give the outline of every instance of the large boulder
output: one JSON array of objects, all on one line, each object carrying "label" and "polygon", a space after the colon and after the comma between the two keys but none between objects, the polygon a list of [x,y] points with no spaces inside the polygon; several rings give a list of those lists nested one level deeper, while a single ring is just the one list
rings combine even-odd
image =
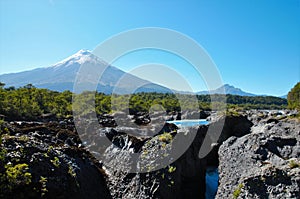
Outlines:
[{"label": "large boulder", "polygon": [[220,162],[219,169],[220,177],[219,186],[216,198],[299,198],[300,192],[300,143],[300,125],[299,121],[286,119],[280,120],[269,120],[268,116],[261,115],[262,119],[256,120],[256,124],[251,128],[251,133],[239,138],[234,136],[225,141],[221,146],[219,150],[219,158]]}]

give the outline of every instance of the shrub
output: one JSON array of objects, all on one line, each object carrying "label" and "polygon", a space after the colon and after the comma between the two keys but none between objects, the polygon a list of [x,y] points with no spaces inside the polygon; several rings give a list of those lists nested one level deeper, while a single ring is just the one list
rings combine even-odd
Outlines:
[{"label": "shrub", "polygon": [[166,133],[164,133],[160,135],[159,136],[158,138],[160,141],[168,143],[172,141],[173,137],[170,133],[164,132]]},{"label": "shrub", "polygon": [[173,166],[169,166],[168,172],[171,173],[172,173],[176,171],[176,167]]},{"label": "shrub", "polygon": [[52,160],[50,160],[55,167],[59,167],[60,166],[60,162],[58,157],[54,157],[54,159]]}]

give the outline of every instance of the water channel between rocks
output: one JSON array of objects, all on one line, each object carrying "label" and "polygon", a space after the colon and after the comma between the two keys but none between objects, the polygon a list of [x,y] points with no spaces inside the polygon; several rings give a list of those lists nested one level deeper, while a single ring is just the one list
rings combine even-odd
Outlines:
[{"label": "water channel between rocks", "polygon": [[[218,181],[219,177],[218,168],[216,167],[208,167],[206,173],[206,191],[205,195],[206,199],[214,199],[218,188]],[[208,125],[209,123],[207,120],[203,119],[195,119],[193,120],[179,120],[167,121],[167,123],[171,123],[176,125],[179,127],[189,127],[203,125]]]}]

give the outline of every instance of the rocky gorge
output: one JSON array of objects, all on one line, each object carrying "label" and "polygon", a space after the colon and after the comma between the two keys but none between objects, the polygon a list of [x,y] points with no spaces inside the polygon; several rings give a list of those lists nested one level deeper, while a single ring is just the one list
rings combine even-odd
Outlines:
[{"label": "rocky gorge", "polygon": [[[102,115],[98,117],[98,121],[88,121],[92,124],[87,128],[82,130],[86,133],[78,135],[72,119],[68,119],[56,121],[30,122],[5,122],[1,124],[0,178],[1,182],[0,198],[173,198],[207,198],[206,191],[206,173],[209,168],[218,168],[219,176],[218,189],[215,198],[299,198],[300,180],[299,176],[300,168],[300,121],[291,117],[296,113],[289,111],[242,111],[237,113],[230,113],[225,116],[217,113],[206,112],[173,114],[164,117],[163,120],[178,120],[183,117],[208,119],[210,124],[206,125],[183,128],[168,123],[152,128],[146,126],[157,118],[141,113],[131,116],[126,116],[143,129],[142,135],[137,135],[135,126],[120,126],[114,119],[115,115]],[[176,159],[172,158],[172,149],[176,146],[180,146],[181,140],[192,142]],[[125,167],[132,167],[132,156],[135,152],[139,154],[138,165],[133,165],[144,172],[130,172]],[[210,153],[203,158],[199,159],[199,150],[205,145],[212,148]],[[99,140],[104,137],[112,141],[109,146],[99,145]],[[221,127],[222,131],[218,137],[212,133]],[[99,160],[99,155],[106,154],[107,161]],[[165,166],[158,168],[163,161]],[[125,113],[116,113],[123,116]]]}]

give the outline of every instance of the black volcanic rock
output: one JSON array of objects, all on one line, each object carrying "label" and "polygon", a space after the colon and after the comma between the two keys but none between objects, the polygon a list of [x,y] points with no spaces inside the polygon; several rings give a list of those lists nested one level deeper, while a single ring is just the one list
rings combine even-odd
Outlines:
[{"label": "black volcanic rock", "polygon": [[248,120],[246,116],[242,115],[238,115],[240,116],[223,116],[217,119],[217,121],[213,122],[210,124],[211,132],[210,137],[216,137],[215,132],[217,132],[221,129],[222,131],[215,143],[210,143],[213,147],[209,154],[206,156],[207,162],[209,166],[218,166],[219,162],[219,158],[218,153],[219,147],[228,139],[233,136],[236,137],[241,137],[250,133],[251,128],[253,124],[252,122]]},{"label": "black volcanic rock", "polygon": [[[11,122],[10,125],[4,123],[1,128],[0,173],[0,198],[7,198],[143,198],[164,198],[168,199],[195,198],[205,198],[206,182],[206,170],[208,166],[219,166],[220,184],[216,198],[295,198],[299,197],[300,167],[300,146],[299,142],[300,128],[299,121],[289,119],[288,115],[294,115],[293,111],[248,111],[241,114],[222,116],[217,113],[206,113],[211,121],[210,125],[180,128],[172,124],[165,123],[161,128],[148,128],[150,124],[141,123],[141,128],[134,126],[119,126],[111,125],[125,118],[134,120],[140,116],[143,122],[148,116],[143,113],[133,116],[129,116],[122,112],[115,113],[111,115],[99,115],[98,120],[88,120],[89,125],[78,126],[83,133],[79,137],[71,120],[48,122]],[[206,157],[199,159],[199,151],[203,144],[213,148]],[[143,172],[127,173],[129,167],[134,168],[140,168]],[[132,163],[132,153],[138,153],[138,163]],[[221,137],[216,138],[215,132],[221,128]],[[172,149],[183,152],[178,158]],[[103,145],[102,138],[109,139],[108,145]],[[163,115],[159,113],[154,113],[152,120]],[[184,148],[182,142],[191,141],[190,145]],[[198,117],[199,111],[188,115]],[[204,138],[209,138],[207,143],[203,143]],[[106,159],[96,160],[103,155]]]},{"label": "black volcanic rock", "polygon": [[[177,126],[166,124],[159,134],[153,137],[139,142],[135,142],[134,146],[142,142],[144,142],[140,150],[140,154],[139,167],[146,173],[128,173],[112,168],[110,168],[108,173],[114,173],[109,176],[109,185],[111,192],[113,198],[168,198],[172,199],[189,198],[205,198],[205,177],[206,159],[198,159],[198,153],[202,144],[207,128],[205,126],[198,129],[198,127],[191,127],[185,136],[183,132],[177,133]],[[175,162],[170,165],[168,157],[170,155],[170,151],[175,144],[174,142],[182,141],[182,139],[175,140],[175,135],[185,139],[189,139],[192,133],[196,136],[193,142],[183,154]],[[118,139],[118,143],[123,143],[118,147],[123,148],[132,148],[133,139],[130,137],[130,141],[124,142],[128,139],[123,137],[124,141],[120,142],[120,138],[125,134],[114,132],[115,136],[115,139]],[[126,162],[128,153],[123,152],[123,156],[118,156],[117,154],[118,162]],[[157,166],[159,167],[163,162],[166,166],[158,170],[150,171]],[[127,142],[128,147],[125,146]]]},{"label": "black volcanic rock", "polygon": [[21,123],[12,123],[12,125],[3,124],[1,129],[0,166],[0,177],[1,182],[0,191],[0,197],[4,199],[25,198],[76,198],[80,199],[84,198],[88,199],[95,198],[111,198],[109,191],[106,184],[105,173],[101,166],[90,153],[85,150],[81,147],[81,142],[74,130],[74,126],[66,126],[63,128],[58,122],[44,124],[40,123],[23,122]]},{"label": "black volcanic rock", "polygon": [[[115,141],[115,145],[128,151],[136,145],[138,146],[140,154],[139,166],[145,173],[132,174],[112,169],[107,169],[113,174],[109,176],[109,187],[114,198],[135,198],[139,196],[143,198],[173,198],[177,199],[186,198],[205,198],[206,182],[205,183],[206,169],[207,165],[218,166],[218,149],[219,145],[231,136],[243,136],[250,132],[252,124],[245,116],[229,116],[228,118],[220,118],[209,126],[191,127],[181,129],[173,125],[166,124],[154,137],[146,139],[142,141],[134,141],[133,137],[129,137],[121,130],[127,128],[118,127],[118,131],[112,130],[106,133],[110,139]],[[225,127],[222,132],[219,142],[205,158],[199,158],[199,151],[203,143],[205,136],[215,136],[213,135],[206,135],[209,128],[216,128],[224,122],[225,119]],[[176,148],[185,151],[177,160],[170,164],[168,157],[173,154],[170,150]],[[129,152],[121,151],[122,155],[116,155],[117,162],[129,162]],[[184,149],[180,147],[185,141],[191,141],[191,145]],[[170,165],[155,171],[150,170],[160,166],[161,164]],[[195,135],[194,140],[189,140]],[[112,152],[116,148],[111,148]],[[213,143],[208,143],[209,146]]]},{"label": "black volcanic rock", "polygon": [[217,198],[299,198],[300,192],[300,128],[299,121],[284,119],[270,122],[270,118],[256,123],[252,128],[251,133],[240,138],[234,137],[230,138],[222,144],[219,150],[220,162],[219,170],[220,174],[220,183],[216,199]]}]

